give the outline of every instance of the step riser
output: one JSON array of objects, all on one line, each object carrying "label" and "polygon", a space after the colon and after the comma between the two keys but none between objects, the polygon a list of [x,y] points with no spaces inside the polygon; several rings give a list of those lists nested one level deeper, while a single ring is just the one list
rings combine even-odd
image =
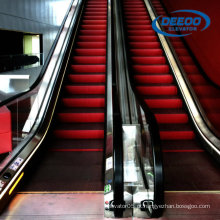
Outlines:
[{"label": "step riser", "polygon": [[75,75],[70,74],[72,75],[69,75],[69,79],[71,83],[105,83],[106,78],[104,74],[100,75],[102,74],[98,75],[79,75],[73,74]]},{"label": "step riser", "polygon": [[170,99],[147,99],[147,100],[145,99],[146,104],[151,108],[156,108],[160,109],[160,108],[164,109],[175,108],[180,109],[184,106],[182,104],[182,100],[178,99],[174,100]]},{"label": "step riser", "polygon": [[66,86],[65,89],[68,94],[105,94],[105,86]]},{"label": "step riser", "polygon": [[56,138],[65,139],[103,139],[104,137],[104,130],[74,130],[76,131],[68,130],[56,130],[55,129],[54,134]]},{"label": "step riser", "polygon": [[96,122],[99,123],[103,123],[104,121],[104,113],[59,113],[58,116],[58,118],[60,122],[69,123],[74,123],[72,122],[78,123],[76,122],[83,123],[92,123]]},{"label": "step riser", "polygon": [[99,98],[101,99],[84,99],[76,98],[74,99],[62,99],[62,102],[65,107],[85,107],[83,108],[95,107],[93,108],[97,107],[101,108],[105,107],[105,101],[103,97],[103,99]]}]

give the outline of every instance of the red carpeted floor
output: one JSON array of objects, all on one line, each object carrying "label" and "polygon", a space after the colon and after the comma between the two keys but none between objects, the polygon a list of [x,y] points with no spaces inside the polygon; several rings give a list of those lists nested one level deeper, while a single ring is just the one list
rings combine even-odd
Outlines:
[{"label": "red carpeted floor", "polygon": [[[129,54],[132,68],[131,69],[132,78],[139,96],[141,97],[153,112],[158,122],[162,147],[164,153],[165,175],[165,189],[170,190],[192,190],[203,189],[208,186],[207,182],[210,183],[209,189],[216,189],[216,184],[211,184],[216,181],[219,183],[220,179],[218,173],[217,165],[209,157],[200,146],[196,138],[180,95],[176,85],[171,71],[168,65],[156,34],[153,30],[151,24],[151,20],[145,7],[144,0],[123,0],[124,22],[126,26],[127,37],[129,49]],[[201,165],[212,171],[208,174],[212,180],[208,178],[200,185],[195,183],[201,174],[202,170],[197,168]],[[187,184],[180,183],[178,179],[178,175],[184,175]],[[190,160],[190,164],[186,164],[187,157],[191,157],[195,160]],[[178,159],[178,165],[173,162]],[[173,170],[172,163],[175,168],[175,173]]]}]

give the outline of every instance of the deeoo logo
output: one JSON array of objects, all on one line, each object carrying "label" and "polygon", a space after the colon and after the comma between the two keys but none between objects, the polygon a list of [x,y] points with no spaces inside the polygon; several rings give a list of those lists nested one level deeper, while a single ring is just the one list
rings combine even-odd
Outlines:
[{"label": "deeoo logo", "polygon": [[[159,16],[155,19],[153,20],[152,25],[153,29],[157,32],[163,35],[170,37],[181,37],[185,36],[193,34],[192,33],[192,31],[198,31],[198,28],[203,24],[202,20],[203,18],[205,22],[205,26],[200,30],[203,31],[208,28],[210,24],[210,20],[209,16],[204,13],[201,12],[196,10],[178,10],[170,13],[192,13],[197,16],[191,17],[193,16],[181,17],[180,16],[174,17],[165,17]],[[180,31],[184,31],[184,34],[174,34],[165,32],[160,30],[157,26],[157,22],[161,17],[161,25],[163,26],[167,26],[169,32]]]}]

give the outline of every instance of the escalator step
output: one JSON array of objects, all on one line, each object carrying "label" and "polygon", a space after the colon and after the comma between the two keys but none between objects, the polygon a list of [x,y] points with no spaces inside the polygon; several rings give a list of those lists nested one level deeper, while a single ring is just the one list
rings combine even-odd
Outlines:
[{"label": "escalator step", "polygon": [[72,58],[74,64],[105,64],[106,62],[106,57],[104,56],[96,56],[92,57],[88,56],[74,56],[73,59]]},{"label": "escalator step", "polygon": [[179,58],[182,64],[186,65],[187,64],[191,65],[192,63],[193,65],[193,61],[191,57],[189,56],[179,56]]},{"label": "escalator step", "polygon": [[181,99],[175,98],[177,99],[145,99],[146,104],[151,108],[182,108],[183,104]]},{"label": "escalator step", "polygon": [[152,86],[148,85],[150,86],[143,85],[145,86],[138,86],[136,87],[138,92],[140,93],[138,94],[145,95],[177,95],[177,87],[172,85],[168,85]]},{"label": "escalator step", "polygon": [[59,123],[58,125],[57,123],[56,130],[68,130],[72,131],[81,130],[104,130],[104,123]]},{"label": "escalator step", "polygon": [[104,65],[71,65],[71,69],[74,73],[78,74],[76,73],[105,73],[106,71],[106,66]]},{"label": "escalator step", "polygon": [[159,42],[130,42],[130,44],[129,42],[130,48],[139,49],[151,49],[158,48],[160,46]]},{"label": "escalator step", "polygon": [[194,140],[184,140],[180,139],[182,140],[163,140],[161,144],[162,144],[162,149],[165,150],[163,149],[170,150],[193,150],[197,149],[199,150],[201,149],[197,142]]},{"label": "escalator step", "polygon": [[127,33],[128,31],[128,35],[133,36],[147,36],[147,35],[151,36],[155,36],[155,34],[156,36],[155,31],[151,30],[143,30],[145,31],[139,30],[128,30]]},{"label": "escalator step", "polygon": [[191,74],[200,74],[199,70],[198,69],[195,65],[185,65],[183,66],[186,73]]},{"label": "escalator step", "polygon": [[62,140],[64,139],[55,139],[54,142],[52,149],[103,149],[103,139],[80,139],[82,140],[77,139],[73,140],[75,139],[69,140],[71,139]]},{"label": "escalator step", "polygon": [[146,24],[151,24],[151,21],[149,20],[140,20],[142,19],[138,20],[129,20],[131,19],[125,21],[127,22],[125,23],[130,24],[137,24],[141,25]]},{"label": "escalator step", "polygon": [[106,79],[106,78],[105,74],[83,74],[79,75],[77,74],[69,74],[68,77],[70,81],[70,82],[75,83],[104,83]]},{"label": "escalator step", "polygon": [[135,43],[135,41],[140,42],[151,42],[158,41],[157,37],[155,36],[128,36],[129,41],[132,42],[134,41]]},{"label": "escalator step", "polygon": [[151,65],[156,64],[161,65],[159,64],[163,65],[161,64],[166,64],[166,60],[165,58],[161,56],[156,56],[158,57],[131,57],[131,61],[135,64],[147,64]]},{"label": "escalator step", "polygon": [[92,49],[75,49],[74,51],[73,49],[74,55],[81,56],[105,56],[106,54],[106,49],[94,49],[96,50]]},{"label": "escalator step", "polygon": [[89,107],[104,107],[105,105],[105,99],[103,98],[86,98],[88,99],[84,98],[62,98],[62,102],[65,107],[86,107],[84,108]]},{"label": "escalator step", "polygon": [[85,86],[81,85],[69,85],[65,86],[65,89],[67,93],[72,94],[105,94],[105,85],[83,85]]},{"label": "escalator step", "polygon": [[92,35],[94,36],[99,35],[105,35],[106,34],[106,30],[81,30],[80,29],[79,34],[84,35]]},{"label": "escalator step", "polygon": [[67,123],[78,122],[86,123],[91,122],[89,123],[98,122],[104,122],[104,113],[58,113],[58,118],[60,122],[65,122]]},{"label": "escalator step", "polygon": [[137,75],[137,73],[134,77],[135,82],[138,84],[150,84],[148,83],[154,84],[158,84],[162,83],[166,84],[173,83],[173,78],[170,74],[156,75],[157,74],[153,75]]},{"label": "escalator step", "polygon": [[90,24],[88,25],[81,25],[81,29],[84,30],[106,30],[106,25],[102,25],[98,24],[94,25]]},{"label": "escalator step", "polygon": [[54,134],[56,137],[56,138],[67,139],[103,139],[104,137],[104,130],[56,130],[55,129]]},{"label": "escalator step", "polygon": [[77,42],[76,44],[77,48],[83,48],[90,49],[88,48],[94,49],[98,49],[103,48],[103,50],[106,46],[106,42],[86,42],[82,41],[84,42]]},{"label": "escalator step", "polygon": [[170,70],[168,65],[133,65],[132,68],[135,73],[146,74],[154,74],[152,73],[159,74],[167,74],[171,71]]},{"label": "escalator step", "polygon": [[160,131],[160,138],[163,140],[193,140],[195,137],[195,135],[193,131]]},{"label": "escalator step", "polygon": [[92,11],[99,12],[106,12],[107,11],[106,7],[98,7],[100,8],[96,7],[85,7],[85,12],[94,12]]},{"label": "escalator step", "polygon": [[[83,19],[82,22],[82,24],[88,25],[92,24],[93,25],[102,25],[107,24],[107,21],[105,20],[89,20]],[[89,36],[92,38],[94,37]]]},{"label": "escalator step", "polygon": [[155,114],[156,119],[158,123],[167,123],[169,124],[174,123],[178,123],[182,124],[183,123],[187,123],[188,121],[188,115],[185,113],[181,113],[183,114]]},{"label": "escalator step", "polygon": [[127,25],[127,28],[130,30],[152,30],[152,26],[150,25]]},{"label": "escalator step", "polygon": [[106,20],[106,16],[100,16],[96,15],[98,16],[83,16],[83,19],[88,20]]},{"label": "escalator step", "polygon": [[95,38],[92,36],[85,36],[79,35],[78,38],[79,41],[92,42],[105,42],[106,40],[106,36],[104,35],[100,35],[95,37]]},{"label": "escalator step", "polygon": [[163,53],[162,49],[144,49],[146,50],[140,49],[131,49],[130,52],[131,56],[159,56],[163,55]]}]

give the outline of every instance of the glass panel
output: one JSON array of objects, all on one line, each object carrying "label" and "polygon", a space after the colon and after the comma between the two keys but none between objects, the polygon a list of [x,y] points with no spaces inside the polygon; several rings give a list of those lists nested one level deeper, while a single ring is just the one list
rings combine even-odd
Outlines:
[{"label": "glass panel", "polygon": [[[37,93],[38,89],[30,92],[26,95],[20,98],[14,100],[6,105],[2,106],[0,109],[0,122],[1,120],[0,129],[0,136],[1,140],[0,147],[0,171],[4,166],[7,162],[20,150],[19,144],[31,133],[31,126],[27,133],[25,130],[25,124],[27,127],[27,123],[30,123],[30,120],[26,121],[29,118],[32,106],[35,105],[35,110],[38,111],[39,109],[37,98]],[[35,123],[30,124],[33,125]]]},{"label": "glass panel", "polygon": [[38,78],[42,68],[43,62],[43,55],[42,53],[38,53],[36,54],[26,54],[8,55],[0,56],[0,101],[3,101],[17,94],[25,91],[29,89],[37,79]]}]

